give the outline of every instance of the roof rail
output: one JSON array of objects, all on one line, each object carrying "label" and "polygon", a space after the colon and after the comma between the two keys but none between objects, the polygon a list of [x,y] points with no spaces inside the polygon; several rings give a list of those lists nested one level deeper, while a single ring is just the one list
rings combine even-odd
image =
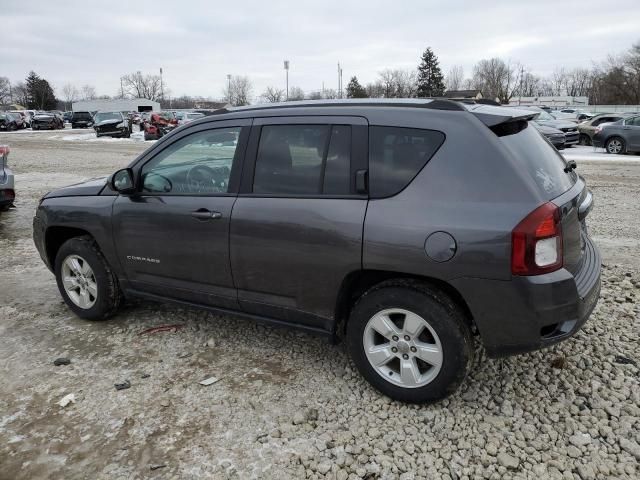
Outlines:
[{"label": "roof rail", "polygon": [[214,111],[211,115],[249,111],[255,111],[286,108],[311,107],[340,107],[361,106],[365,107],[372,106],[404,107],[456,111],[467,111],[459,102],[447,99],[439,98],[422,98],[418,99],[414,98],[407,99],[399,98],[386,98],[384,99],[357,99],[317,100],[297,101],[245,106],[241,107],[225,108]]}]

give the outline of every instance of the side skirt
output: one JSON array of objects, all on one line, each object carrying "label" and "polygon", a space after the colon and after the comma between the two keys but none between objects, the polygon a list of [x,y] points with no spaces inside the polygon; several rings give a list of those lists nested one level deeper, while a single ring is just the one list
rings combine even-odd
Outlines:
[{"label": "side skirt", "polygon": [[291,328],[301,330],[313,335],[327,337],[329,342],[333,343],[333,336],[332,332],[320,328],[308,326],[264,316],[228,309],[210,306],[165,297],[132,289],[125,289],[125,296],[133,296],[150,300],[162,303],[172,303],[181,305],[192,308],[197,309],[254,320],[259,323],[279,327]]}]

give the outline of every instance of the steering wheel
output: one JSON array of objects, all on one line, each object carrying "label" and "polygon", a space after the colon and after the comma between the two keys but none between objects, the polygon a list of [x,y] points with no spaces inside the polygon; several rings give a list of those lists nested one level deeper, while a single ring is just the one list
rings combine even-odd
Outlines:
[{"label": "steering wheel", "polygon": [[226,191],[227,185],[227,180],[229,176],[229,168],[225,166],[216,168],[215,169],[205,165],[197,165],[188,170],[186,178],[188,187],[190,192],[222,192]]}]

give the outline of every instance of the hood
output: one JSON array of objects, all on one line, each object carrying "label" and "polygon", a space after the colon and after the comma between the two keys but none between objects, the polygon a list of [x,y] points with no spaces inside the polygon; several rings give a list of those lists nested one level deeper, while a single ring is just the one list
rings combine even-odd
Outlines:
[{"label": "hood", "polygon": [[116,125],[123,122],[125,120],[119,119],[108,119],[96,123],[95,126],[98,127],[112,125]]},{"label": "hood", "polygon": [[42,120],[51,119],[55,118],[53,114],[37,114],[32,117],[35,119]]},{"label": "hood", "polygon": [[576,123],[563,120],[535,120],[537,124],[561,130],[562,129],[577,129],[577,125]]},{"label": "hood", "polygon": [[108,177],[101,177],[87,180],[87,181],[61,188],[47,193],[43,198],[67,197],[70,196],[91,196],[98,195],[106,185]]},{"label": "hood", "polygon": [[534,122],[534,125],[537,130],[543,134],[547,135],[558,134],[564,134],[561,130],[545,125],[539,124]]}]

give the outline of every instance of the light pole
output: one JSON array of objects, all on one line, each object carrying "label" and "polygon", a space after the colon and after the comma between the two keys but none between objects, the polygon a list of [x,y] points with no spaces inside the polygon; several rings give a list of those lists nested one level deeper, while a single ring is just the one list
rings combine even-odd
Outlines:
[{"label": "light pole", "polygon": [[230,105],[231,103],[231,74],[227,74],[228,86],[228,101]]},{"label": "light pole", "polygon": [[288,96],[289,84],[288,80],[289,64],[290,66],[289,60],[284,60],[284,67],[286,74],[286,101],[288,101]]},{"label": "light pole", "polygon": [[164,101],[164,97],[163,80],[163,70],[161,66],[159,70],[160,72],[160,78],[161,86],[160,84],[161,92],[161,97],[162,101]]}]

